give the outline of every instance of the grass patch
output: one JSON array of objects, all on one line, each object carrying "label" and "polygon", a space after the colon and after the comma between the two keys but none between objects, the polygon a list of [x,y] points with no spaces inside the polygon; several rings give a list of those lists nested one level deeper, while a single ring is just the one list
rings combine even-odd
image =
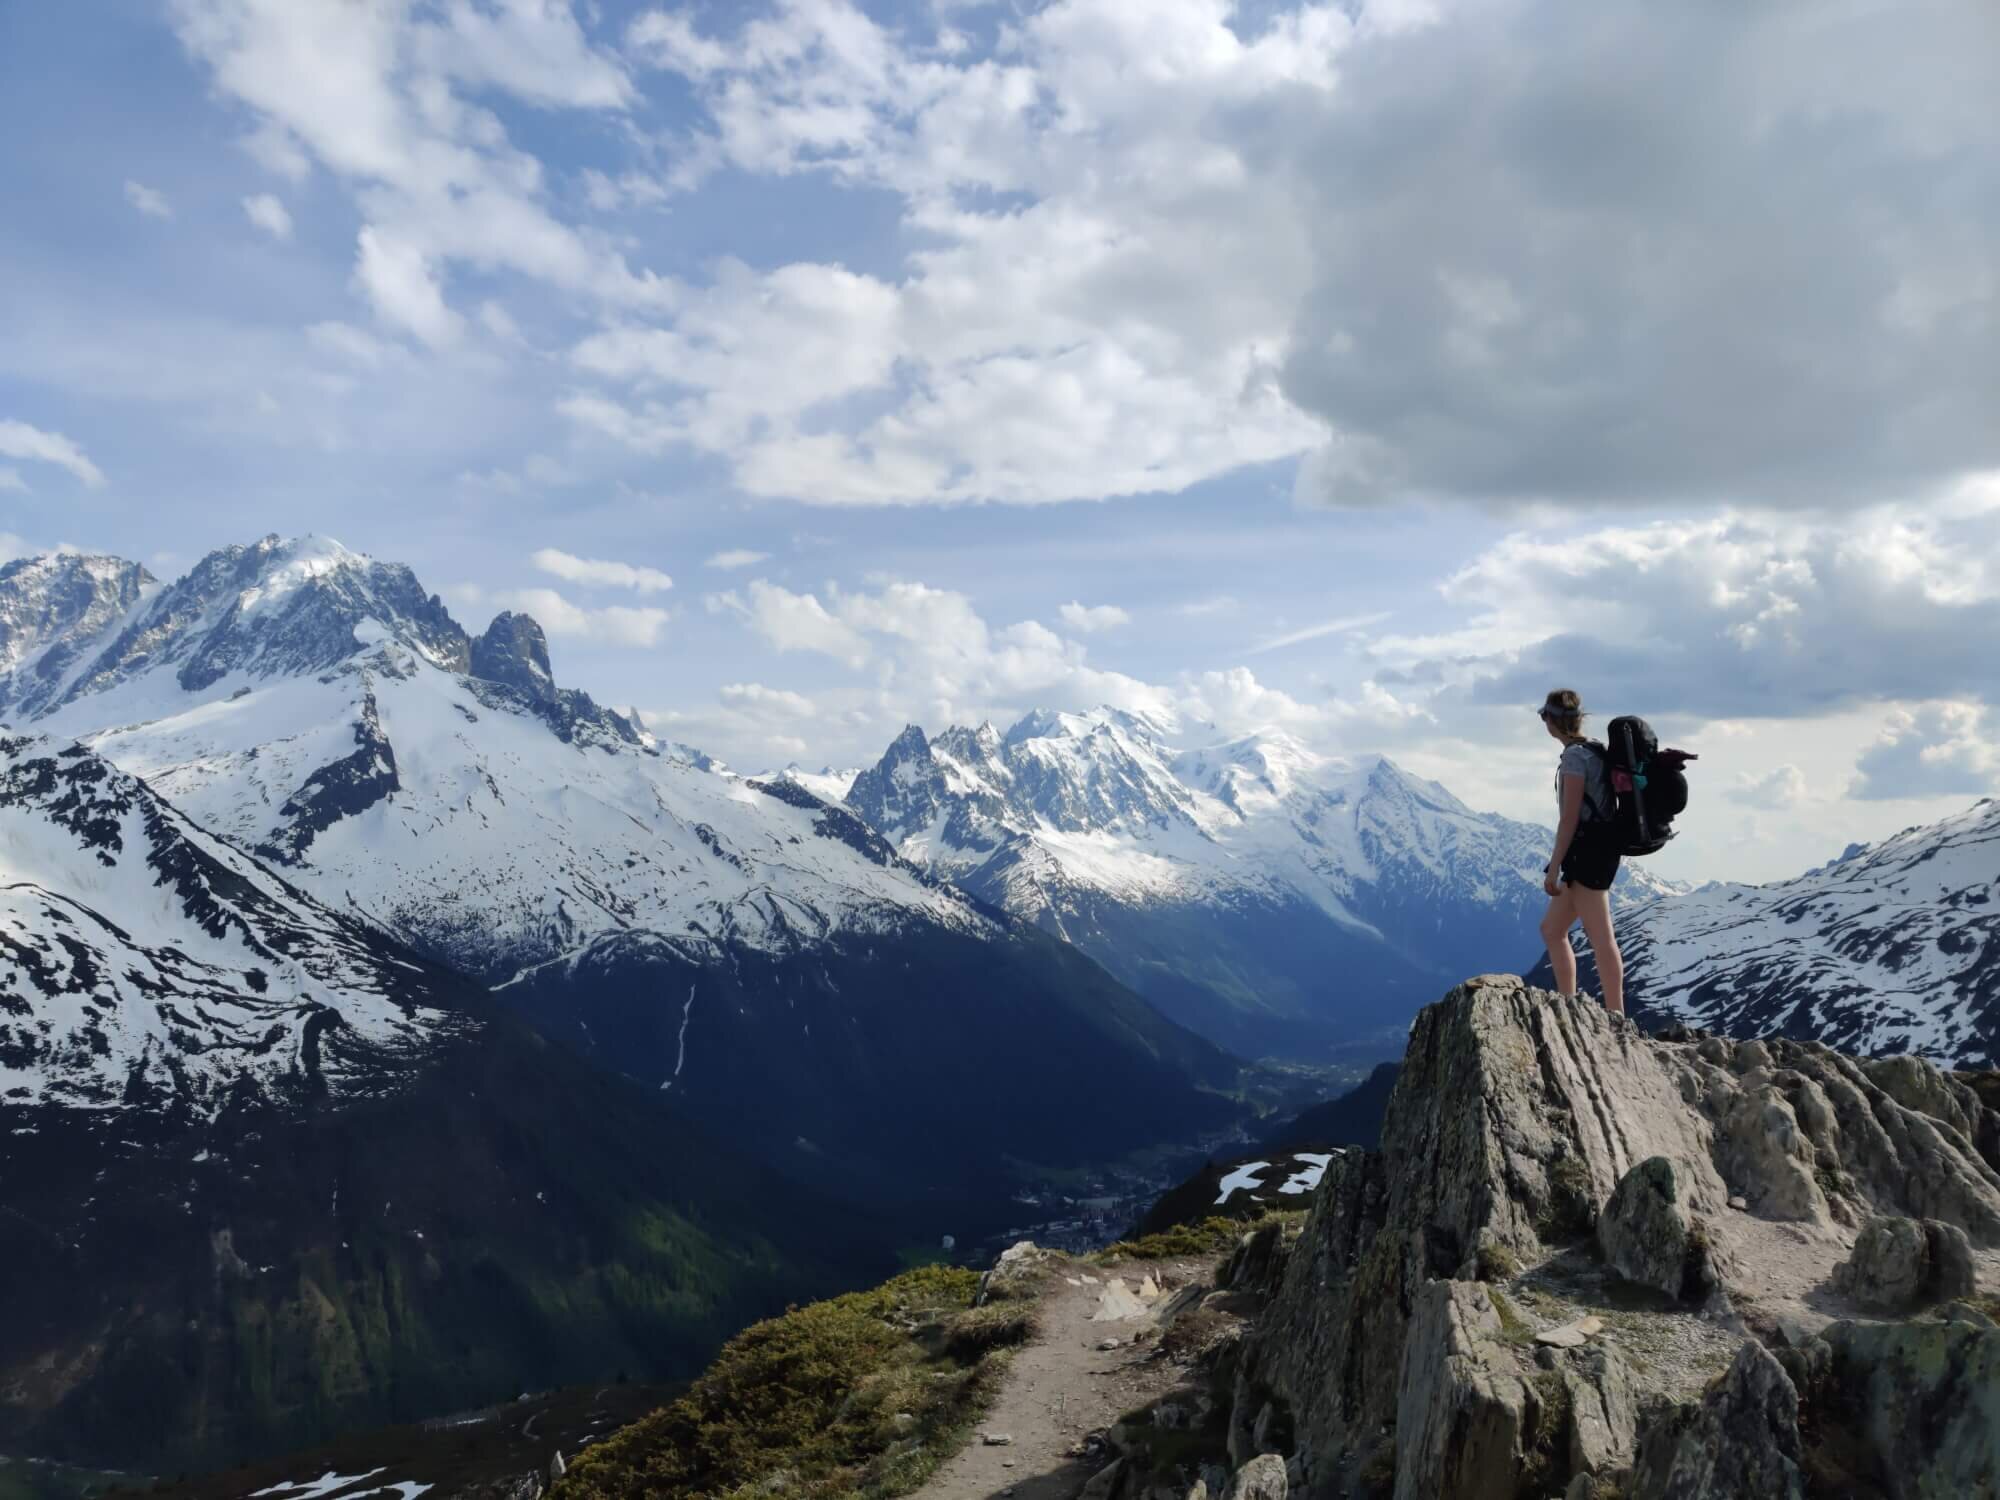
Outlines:
[{"label": "grass patch", "polygon": [[1029,1336],[1031,1311],[1016,1301],[974,1310],[978,1274],[960,1268],[928,1267],[906,1272],[880,1287],[791,1310],[740,1333],[681,1398],[581,1454],[552,1492],[554,1500],[686,1500],[747,1492],[820,1500],[846,1495],[881,1500],[915,1489],[949,1454],[994,1398],[1010,1347]]},{"label": "grass patch", "polygon": [[1245,1237],[1273,1224],[1288,1226],[1304,1222],[1305,1210],[1276,1210],[1254,1219],[1233,1219],[1218,1216],[1116,1243],[1096,1253],[1092,1258],[1097,1264],[1112,1265],[1123,1259],[1149,1261],[1217,1255],[1234,1249]]},{"label": "grass patch", "polygon": [[1533,1345],[1535,1330],[1521,1314],[1508,1296],[1495,1287],[1488,1286],[1488,1293],[1501,1325],[1503,1338],[1510,1343],[1522,1346]]}]

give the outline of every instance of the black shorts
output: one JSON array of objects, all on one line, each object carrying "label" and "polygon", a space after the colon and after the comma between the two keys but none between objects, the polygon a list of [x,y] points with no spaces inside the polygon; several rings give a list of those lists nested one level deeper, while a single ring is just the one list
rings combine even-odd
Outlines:
[{"label": "black shorts", "polygon": [[1619,869],[1622,858],[1608,828],[1586,824],[1578,829],[1563,860],[1560,873],[1564,882],[1599,891],[1609,891]]}]

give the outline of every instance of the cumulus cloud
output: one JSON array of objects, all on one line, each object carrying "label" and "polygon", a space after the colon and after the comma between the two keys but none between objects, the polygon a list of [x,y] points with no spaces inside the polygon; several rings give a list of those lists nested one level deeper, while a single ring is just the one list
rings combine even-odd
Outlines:
[{"label": "cumulus cloud", "polygon": [[1072,601],[1059,607],[1058,615],[1065,625],[1081,633],[1095,633],[1128,625],[1132,621],[1129,612],[1116,605],[1085,606],[1079,602]]},{"label": "cumulus cloud", "polygon": [[499,117],[471,97],[487,90],[545,108],[620,110],[632,96],[622,63],[587,39],[568,0],[501,0],[498,4],[297,6],[288,0],[169,0],[177,31],[189,54],[207,69],[218,93],[249,108],[257,124],[245,144],[260,162],[295,181],[318,162],[351,190],[364,221],[357,238],[355,287],[386,322],[437,348],[451,343],[463,321],[446,299],[453,265],[509,271],[608,305],[665,304],[676,294],[668,282],[628,267],[621,250],[562,221],[549,204],[543,164],[512,144]]},{"label": "cumulus cloud", "polygon": [[1860,756],[1849,795],[1858,799],[1873,800],[1984,795],[2000,787],[2000,751],[1994,743],[2000,727],[1984,704],[1962,701],[1947,701],[1892,711],[1877,742]]},{"label": "cumulus cloud", "polygon": [[773,710],[793,718],[812,718],[816,713],[816,707],[811,699],[802,694],[788,690],[772,688],[758,683],[733,683],[723,685],[718,693],[724,703],[738,705],[752,705]]},{"label": "cumulus cloud", "polygon": [[661,592],[672,588],[672,577],[658,569],[615,561],[585,559],[554,548],[542,548],[533,553],[531,561],[538,570],[567,581],[590,586],[631,589],[641,593]]},{"label": "cumulus cloud", "polygon": [[753,566],[769,559],[769,553],[747,549],[727,549],[713,554],[705,560],[705,566],[716,570],[731,571]]},{"label": "cumulus cloud", "polygon": [[266,193],[246,197],[241,201],[246,215],[254,226],[280,241],[290,240],[293,233],[293,221],[283,202],[274,195]]},{"label": "cumulus cloud", "polygon": [[1958,0],[1831,8],[1804,0],[1769,5],[1672,7],[1592,0],[1505,0],[1450,9],[1443,23],[1355,58],[1338,90],[1291,113],[1314,238],[1314,275],[1291,331],[1283,388],[1336,434],[1300,474],[1305,498],[1356,504],[1424,494],[1490,499],[1827,505],[1883,499],[2000,462],[1992,393],[2000,389],[2000,277],[1990,252],[2000,204],[2000,45],[1990,12]]},{"label": "cumulus cloud", "polygon": [[164,193],[129,178],[123,184],[124,195],[133,208],[144,216],[164,219],[172,217],[172,208]]},{"label": "cumulus cloud", "polygon": [[1725,514],[1700,520],[1565,533],[1521,532],[1508,537],[1445,582],[1443,599],[1469,613],[1462,626],[1430,636],[1380,638],[1369,644],[1386,685],[1472,703],[1529,704],[1557,682],[1578,686],[1587,701],[1617,702],[1653,715],[1754,719],[1795,718],[1884,701],[1990,697],[1997,692],[1989,642],[2000,637],[2000,510],[1880,507],[1839,528],[1767,514]]},{"label": "cumulus cloud", "polygon": [[17,420],[0,420],[0,455],[18,460],[48,463],[67,470],[87,486],[97,487],[105,484],[105,476],[74,441],[61,434],[42,430]]},{"label": "cumulus cloud", "polygon": [[596,609],[577,605],[556,590],[536,587],[493,591],[470,584],[460,584],[447,591],[449,597],[466,609],[489,607],[531,615],[549,636],[601,642],[613,646],[641,648],[656,646],[672,616],[668,610],[656,607],[610,606]]},{"label": "cumulus cloud", "polygon": [[1807,796],[1806,779],[1800,768],[1791,764],[1781,764],[1760,775],[1747,772],[1739,773],[1730,793],[1736,800],[1752,807],[1774,810],[1792,809],[1804,803]]}]

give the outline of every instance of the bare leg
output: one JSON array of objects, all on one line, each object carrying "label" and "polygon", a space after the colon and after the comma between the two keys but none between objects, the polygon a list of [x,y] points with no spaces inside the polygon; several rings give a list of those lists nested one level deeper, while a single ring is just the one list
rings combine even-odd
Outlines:
[{"label": "bare leg", "polygon": [[1569,945],[1568,932],[1576,919],[1575,896],[1579,887],[1565,884],[1551,901],[1539,927],[1548,951],[1558,993],[1574,997],[1577,987],[1577,967],[1574,953]]},{"label": "bare leg", "polygon": [[1602,986],[1605,1005],[1614,1014],[1624,1014],[1623,972],[1622,957],[1614,931],[1608,892],[1577,887],[1575,905],[1590,945]]}]

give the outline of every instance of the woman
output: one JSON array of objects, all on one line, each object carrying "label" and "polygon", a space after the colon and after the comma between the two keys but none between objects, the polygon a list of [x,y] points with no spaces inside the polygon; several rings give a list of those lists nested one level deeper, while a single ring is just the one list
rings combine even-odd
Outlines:
[{"label": "woman", "polygon": [[1583,736],[1583,707],[1575,691],[1560,689],[1550,692],[1538,712],[1549,734],[1563,743],[1557,778],[1559,817],[1554,852],[1545,872],[1544,887],[1551,899],[1541,925],[1558,991],[1569,997],[1577,991],[1577,963],[1568,938],[1569,928],[1580,919],[1594,956],[1607,1010],[1623,1015],[1623,964],[1613,928],[1608,894],[1621,860],[1612,836],[1613,800],[1602,747]]}]

